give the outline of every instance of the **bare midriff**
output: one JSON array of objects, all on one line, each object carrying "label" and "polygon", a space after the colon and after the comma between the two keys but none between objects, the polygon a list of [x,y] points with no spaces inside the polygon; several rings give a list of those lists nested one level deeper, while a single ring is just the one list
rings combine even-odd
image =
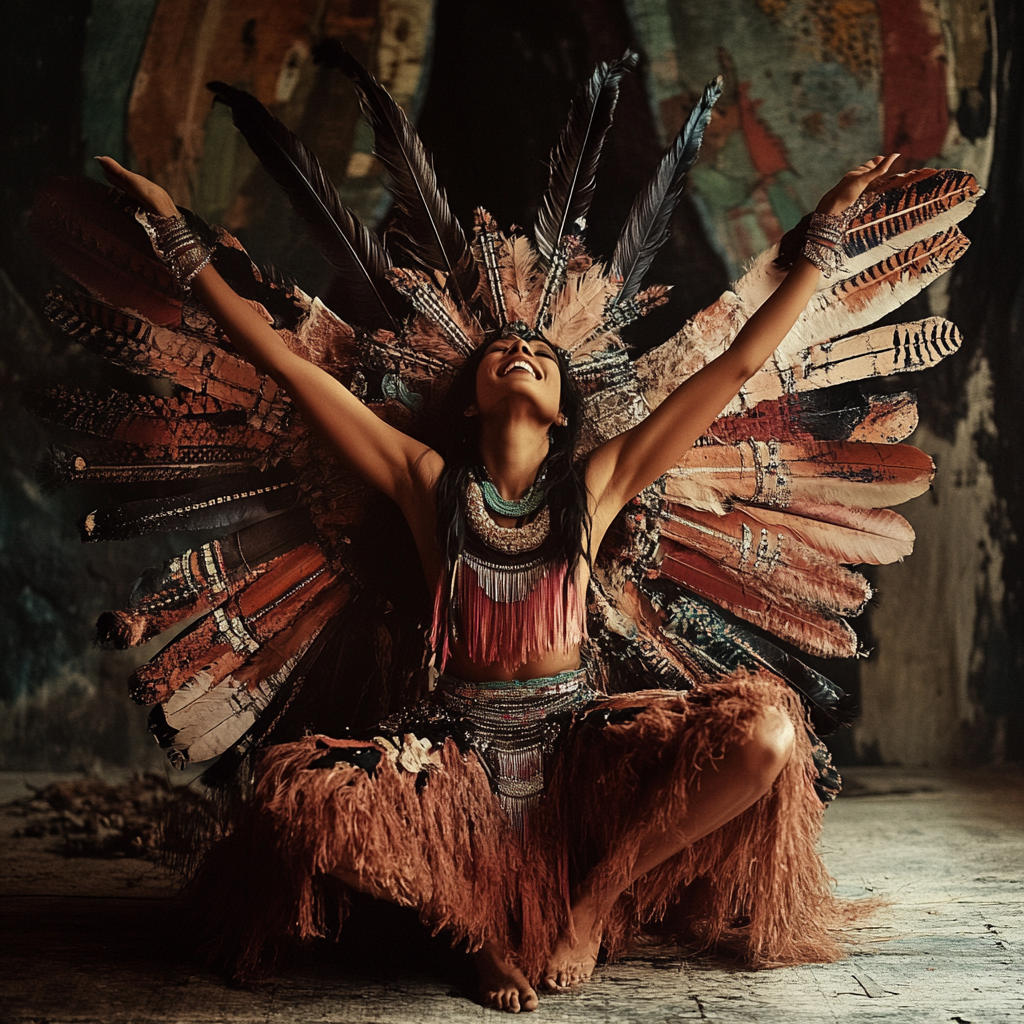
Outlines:
[{"label": "bare midriff", "polygon": [[508,665],[500,663],[479,663],[469,658],[458,641],[452,641],[450,649],[450,655],[444,669],[445,673],[470,682],[477,682],[517,680],[521,681],[549,677],[580,667],[580,646],[576,645],[567,650],[551,650],[545,653],[539,652],[520,665]]}]

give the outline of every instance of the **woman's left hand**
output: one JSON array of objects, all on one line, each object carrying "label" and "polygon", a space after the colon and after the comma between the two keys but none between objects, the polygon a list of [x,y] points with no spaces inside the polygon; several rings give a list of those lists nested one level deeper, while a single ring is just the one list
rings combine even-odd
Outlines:
[{"label": "woman's left hand", "polygon": [[816,212],[835,215],[844,212],[858,199],[871,182],[887,173],[900,154],[892,153],[886,157],[877,156],[866,162],[844,175],[838,184],[826,193],[817,205]]}]

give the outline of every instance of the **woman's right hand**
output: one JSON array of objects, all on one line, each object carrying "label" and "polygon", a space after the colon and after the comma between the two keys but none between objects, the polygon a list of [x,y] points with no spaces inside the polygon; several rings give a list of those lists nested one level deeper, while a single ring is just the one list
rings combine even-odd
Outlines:
[{"label": "woman's right hand", "polygon": [[138,204],[149,212],[168,217],[177,217],[179,212],[170,196],[163,188],[144,177],[128,170],[111,157],[99,155],[96,159],[100,165],[109,183],[125,192],[135,200]]}]

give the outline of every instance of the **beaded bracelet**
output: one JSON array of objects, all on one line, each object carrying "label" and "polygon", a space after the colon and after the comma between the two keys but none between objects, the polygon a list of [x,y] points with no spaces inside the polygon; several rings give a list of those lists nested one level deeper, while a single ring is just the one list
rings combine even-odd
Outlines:
[{"label": "beaded bracelet", "polygon": [[183,291],[188,291],[192,281],[211,260],[212,252],[186,223],[182,216],[167,217],[139,210],[135,215],[137,221],[142,225],[150,239],[156,254],[165,265]]},{"label": "beaded bracelet", "polygon": [[825,278],[831,277],[833,273],[841,273],[847,268],[844,242],[853,218],[865,207],[866,201],[863,195],[858,200],[840,214],[812,213],[810,219],[802,254],[819,269]]}]

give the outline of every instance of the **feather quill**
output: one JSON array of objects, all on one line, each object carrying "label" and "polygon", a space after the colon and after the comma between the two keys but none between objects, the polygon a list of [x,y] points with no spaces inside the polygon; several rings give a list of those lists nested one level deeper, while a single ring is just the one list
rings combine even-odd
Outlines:
[{"label": "feather quill", "polygon": [[636,294],[652,261],[669,236],[672,215],[681,197],[686,175],[696,160],[705,130],[710,120],[713,104],[721,97],[723,78],[719,76],[707,84],[700,100],[681,129],[672,147],[662,160],[654,177],[636,199],[621,233],[612,257],[612,276],[623,281],[614,305],[628,300]]},{"label": "feather quill", "polygon": [[441,271],[465,303],[472,300],[479,284],[479,271],[463,229],[450,210],[445,193],[438,183],[431,160],[418,135],[402,110],[382,85],[336,40],[325,40],[314,49],[315,60],[327,66],[340,69],[353,80],[359,93],[361,108],[375,134],[375,153],[390,173],[398,218],[389,231],[388,239],[392,249],[400,249],[428,270]]},{"label": "feather quill", "polygon": [[391,309],[394,302],[384,276],[390,261],[381,243],[341,202],[336,190],[314,154],[251,94],[215,80],[206,86],[231,110],[233,121],[260,162],[283,191],[313,236],[323,255],[338,272],[351,304],[345,315],[367,328],[386,325],[398,329]]},{"label": "feather quill", "polygon": [[551,259],[564,235],[572,233],[573,225],[586,217],[594,193],[597,168],[605,136],[612,122],[622,75],[636,66],[638,56],[628,50],[622,58],[609,64],[599,63],[588,82],[573,100],[565,129],[551,155],[549,185],[538,212],[534,233],[538,249],[546,261]]}]

